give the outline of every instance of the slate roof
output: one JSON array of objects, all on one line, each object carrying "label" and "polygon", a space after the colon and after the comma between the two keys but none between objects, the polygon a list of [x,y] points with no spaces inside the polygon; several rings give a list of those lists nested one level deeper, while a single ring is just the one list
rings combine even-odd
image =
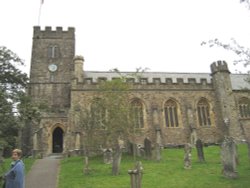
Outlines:
[{"label": "slate roof", "polygon": [[239,90],[250,89],[250,82],[246,81],[249,80],[250,76],[250,75],[244,74],[231,74],[230,77],[231,77],[231,81],[233,90]]},{"label": "slate roof", "polygon": [[[206,81],[209,85],[212,81],[212,77],[210,73],[181,73],[161,72],[143,72],[145,73],[140,73],[140,77],[142,78],[146,78],[148,83],[153,83],[155,78],[156,79],[160,79],[161,83],[166,83],[166,79],[172,79],[172,83],[177,83],[177,79],[183,79],[183,83],[189,83],[189,79],[195,80],[196,83],[201,83],[202,80],[206,80]],[[98,82],[98,79],[102,79],[104,78],[108,80],[119,77],[118,73],[114,72],[102,71],[85,71],[84,74],[84,78],[91,79],[92,79],[93,84],[94,83]],[[232,85],[233,90],[235,90],[250,89],[250,84],[245,80],[247,79],[249,75],[245,74],[230,74]],[[119,72],[123,75],[129,76],[134,74],[136,72]],[[135,80],[135,82],[139,82],[139,80]]]}]

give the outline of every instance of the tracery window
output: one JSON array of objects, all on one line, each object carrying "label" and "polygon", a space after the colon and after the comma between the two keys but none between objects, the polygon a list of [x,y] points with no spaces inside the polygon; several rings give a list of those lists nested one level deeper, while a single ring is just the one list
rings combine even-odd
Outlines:
[{"label": "tracery window", "polygon": [[206,100],[208,99],[203,98],[198,102],[197,107],[198,119],[200,127],[201,126],[211,126],[210,110],[208,101]]},{"label": "tracery window", "polygon": [[243,118],[250,118],[250,100],[247,98],[241,98],[239,101],[239,109],[240,117]]},{"label": "tracery window", "polygon": [[178,112],[178,108],[177,103],[173,100],[171,99],[169,100],[165,103],[164,108],[165,119],[166,127],[179,127]]},{"label": "tracery window", "polygon": [[133,123],[135,128],[143,128],[144,126],[144,119],[143,106],[142,102],[138,99],[136,99],[131,102],[131,115],[132,121]]}]

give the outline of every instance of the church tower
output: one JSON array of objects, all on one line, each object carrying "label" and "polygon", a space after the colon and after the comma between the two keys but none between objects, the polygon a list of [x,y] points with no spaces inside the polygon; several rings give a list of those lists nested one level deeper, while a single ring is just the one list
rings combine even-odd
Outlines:
[{"label": "church tower", "polygon": [[33,102],[38,102],[44,104],[48,109],[45,115],[44,113],[39,126],[37,125],[32,127],[32,133],[31,138],[33,138],[32,145],[33,151],[37,151],[41,150],[45,152],[45,154],[55,153],[59,153],[63,152],[65,143],[64,135],[66,134],[68,121],[68,111],[70,107],[70,84],[73,66],[73,60],[75,53],[75,28],[68,28],[65,32],[62,27],[58,27],[54,30],[50,27],[45,27],[45,30],[41,30],[41,28],[35,25],[33,33],[33,39],[31,63],[30,73],[29,94],[31,97]]},{"label": "church tower", "polygon": [[31,63],[30,76],[30,94],[34,100],[41,100],[46,103],[49,107],[55,111],[62,110],[69,107],[70,102],[69,98],[70,92],[69,94],[72,66],[72,61],[74,57],[75,51],[75,43],[74,28],[70,28],[66,31],[62,31],[62,27],[57,27],[55,31],[52,30],[51,27],[46,27],[45,30],[41,30],[40,27],[34,27],[33,40]]}]

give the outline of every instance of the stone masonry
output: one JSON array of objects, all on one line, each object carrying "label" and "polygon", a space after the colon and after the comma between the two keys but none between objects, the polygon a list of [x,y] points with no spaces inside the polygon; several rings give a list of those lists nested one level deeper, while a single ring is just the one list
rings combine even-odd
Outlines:
[{"label": "stone masonry", "polygon": [[[157,72],[145,72],[138,78],[131,78],[126,81],[131,83],[132,88],[129,92],[129,101],[137,100],[141,105],[142,121],[143,126],[139,128],[138,134],[136,140],[137,144],[143,144],[145,138],[149,138],[151,141],[156,140],[155,127],[153,121],[157,121],[157,125],[161,132],[161,141],[163,146],[170,146],[183,145],[191,140],[190,136],[193,129],[196,131],[197,139],[201,139],[204,144],[211,144],[221,142],[225,134],[234,137],[240,141],[250,136],[250,112],[243,117],[239,102],[242,98],[250,100],[250,94],[246,88],[250,89],[250,85],[243,80],[248,76],[246,75],[231,74],[227,66],[227,62],[219,61],[211,64],[211,73],[179,73]],[[54,31],[51,27],[47,27],[43,30],[38,26],[34,27],[30,79],[28,91],[34,102],[44,102],[48,107],[47,112],[43,114],[42,120],[39,125],[33,125],[30,132],[30,142],[25,144],[33,148],[33,152],[39,152],[44,155],[48,155],[52,153],[65,153],[77,149],[83,149],[84,132],[78,128],[75,114],[75,110],[79,107],[83,109],[89,108],[93,99],[99,96],[98,86],[100,82],[118,77],[117,73],[111,72],[104,72],[86,71],[84,68],[84,58],[81,56],[75,56],[75,28],[69,28],[65,31],[59,26]],[[132,72],[122,72],[123,75],[128,75]],[[157,115],[152,113],[156,113],[154,109],[157,109]],[[156,116],[159,120],[154,120]]]}]

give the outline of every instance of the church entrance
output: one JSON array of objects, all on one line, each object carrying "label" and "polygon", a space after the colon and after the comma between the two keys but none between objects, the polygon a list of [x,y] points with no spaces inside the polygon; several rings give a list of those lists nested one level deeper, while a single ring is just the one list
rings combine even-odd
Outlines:
[{"label": "church entrance", "polygon": [[53,151],[51,152],[56,153],[62,153],[63,151],[63,130],[59,127],[57,127],[53,132],[53,142],[52,140],[53,145],[52,148],[53,146]]}]

